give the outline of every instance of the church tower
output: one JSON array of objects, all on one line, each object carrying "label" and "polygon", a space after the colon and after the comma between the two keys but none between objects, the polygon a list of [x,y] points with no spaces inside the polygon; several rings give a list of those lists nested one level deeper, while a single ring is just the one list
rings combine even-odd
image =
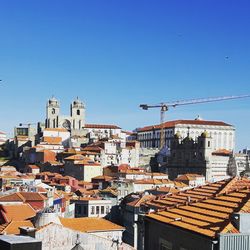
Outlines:
[{"label": "church tower", "polygon": [[211,160],[213,149],[213,141],[211,135],[206,131],[204,131],[198,138],[199,153],[200,157],[204,162],[206,170],[205,172],[205,176],[206,180],[211,180],[212,176],[213,168],[212,170]]},{"label": "church tower", "polygon": [[82,101],[79,100],[77,96],[77,99],[72,102],[71,106],[71,110],[72,128],[74,130],[81,130],[85,125],[85,106]]},{"label": "church tower", "polygon": [[46,108],[46,128],[58,128],[58,119],[60,111],[60,106],[58,100],[56,98],[52,97],[52,98],[48,100]]}]

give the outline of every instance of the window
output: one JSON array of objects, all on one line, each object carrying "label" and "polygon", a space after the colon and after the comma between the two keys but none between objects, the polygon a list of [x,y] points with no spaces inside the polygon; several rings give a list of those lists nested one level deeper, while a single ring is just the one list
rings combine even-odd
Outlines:
[{"label": "window", "polygon": [[81,214],[82,210],[81,211],[81,206],[79,204],[76,208],[77,212],[77,214]]},{"label": "window", "polygon": [[50,113],[55,114],[55,108],[52,108],[52,112]]},{"label": "window", "polygon": [[109,212],[109,206],[106,206],[106,214],[110,213]]},{"label": "window", "polygon": [[104,214],[104,206],[101,206],[101,214]]},{"label": "window", "polygon": [[87,215],[87,207],[85,206],[83,206],[83,215]]},{"label": "window", "polygon": [[91,206],[91,213],[93,216],[94,212],[94,206]]},{"label": "window", "polygon": [[159,243],[160,249],[161,250],[172,250],[173,248],[173,244],[170,242],[160,238],[160,243],[159,241],[160,245]]},{"label": "window", "polygon": [[17,128],[16,131],[16,135],[19,136],[28,136],[28,128]]},{"label": "window", "polygon": [[78,109],[77,111],[77,115],[80,115],[80,110]]},{"label": "window", "polygon": [[100,213],[100,209],[99,206],[96,206],[96,214],[99,214]]},{"label": "window", "polygon": [[208,147],[210,147],[210,141],[208,141]]}]

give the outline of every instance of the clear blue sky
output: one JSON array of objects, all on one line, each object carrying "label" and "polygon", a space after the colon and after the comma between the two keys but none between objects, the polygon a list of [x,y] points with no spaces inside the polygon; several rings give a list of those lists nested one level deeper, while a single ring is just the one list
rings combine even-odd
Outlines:
[{"label": "clear blue sky", "polygon": [[[124,1],[44,0],[1,0],[0,5],[0,79],[4,80],[0,87],[0,130],[11,132],[13,127],[20,122],[34,122],[45,119],[45,105],[48,98],[53,94],[61,101],[62,113],[69,113],[69,104],[77,95],[87,104],[87,123],[113,123],[130,130],[142,126],[159,122],[159,110],[143,111],[138,108],[139,103],[156,103],[173,100],[239,94],[250,94],[250,1],[213,0],[201,1],[183,0],[145,1],[128,0]],[[221,120],[235,125],[237,132],[237,149],[250,145],[249,125],[250,121],[250,99],[208,104],[185,106],[168,111],[167,119],[194,119],[199,113],[204,119]]]}]

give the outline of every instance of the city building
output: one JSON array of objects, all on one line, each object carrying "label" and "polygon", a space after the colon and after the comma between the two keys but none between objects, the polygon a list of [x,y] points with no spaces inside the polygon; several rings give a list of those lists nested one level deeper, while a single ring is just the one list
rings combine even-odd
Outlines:
[{"label": "city building", "polygon": [[0,235],[0,249],[9,250],[18,250],[22,249],[29,250],[42,250],[42,242],[33,238],[34,237],[26,236],[7,235]]},{"label": "city building", "polygon": [[[52,138],[50,140],[56,140],[61,143],[64,147],[68,147],[69,145],[70,136],[70,132],[67,129],[63,128],[45,128],[43,131],[43,141],[48,141],[48,139],[48,138]],[[62,139],[57,139],[60,138]]]},{"label": "city building", "polygon": [[[247,250],[250,246],[250,227],[249,223],[250,217],[249,203],[250,193],[248,188],[244,187],[241,188],[236,186],[232,190],[228,190],[224,193],[220,193],[215,196],[211,196],[206,199],[188,201],[182,205],[175,205],[167,209],[163,209],[157,212],[149,213],[145,218],[144,227],[145,225],[145,250],[158,249],[174,249],[211,250],[215,249],[220,250],[236,249]],[[204,194],[201,189],[200,195],[197,189],[197,196],[203,196]]]},{"label": "city building", "polygon": [[100,163],[96,162],[89,158],[83,156],[79,154],[75,154],[77,155],[70,156],[64,159],[65,161],[64,170],[64,174],[67,175],[74,177],[79,180],[87,181],[90,182],[93,177],[99,176],[103,174],[103,168]]},{"label": "city building", "polygon": [[64,129],[71,132],[71,135],[81,135],[84,133],[83,128],[85,125],[85,106],[82,101],[80,101],[77,97],[77,99],[73,101],[70,107],[70,116],[65,116],[60,114],[60,105],[58,100],[54,97],[53,97],[48,100],[48,102],[46,108],[46,119],[45,124],[46,128],[53,129],[57,128]]},{"label": "city building", "polygon": [[105,219],[101,218],[88,218],[84,217],[86,218],[60,218],[60,222],[64,227],[69,228],[73,230],[85,233],[90,233],[93,235],[99,236],[108,239],[116,239],[120,242],[122,242],[122,234],[125,229],[125,228],[119,225],[113,223]]},{"label": "city building", "polygon": [[250,162],[250,155],[249,155],[246,150],[245,153],[235,153],[230,156],[229,165],[229,173],[231,176],[235,176],[250,175],[250,170],[249,166]]},{"label": "city building", "polygon": [[0,146],[4,144],[7,140],[7,135],[3,132],[0,131]]},{"label": "city building", "polygon": [[185,174],[183,175],[179,175],[175,180],[175,181],[179,181],[182,182],[191,187],[195,187],[203,185],[205,185],[205,177],[201,175],[195,174]]},{"label": "city building", "polygon": [[90,143],[96,142],[103,139],[112,139],[110,138],[116,139],[116,140],[125,142],[126,140],[126,132],[122,131],[122,129],[116,125],[100,124],[85,124],[85,128],[87,132],[87,135],[90,140]]},{"label": "city building", "polygon": [[88,145],[82,149],[82,152],[85,152],[89,154],[91,152],[95,153],[94,157],[96,161],[100,162],[100,164],[104,167],[111,165],[114,165],[127,164],[131,166],[137,167],[139,164],[139,152],[140,150],[139,143],[134,141],[130,142],[117,141],[113,139],[107,139],[109,140],[104,140],[96,142],[92,144]]},{"label": "city building", "polygon": [[205,176],[206,180],[212,181],[213,179],[218,177],[218,176],[226,178],[228,177],[229,163],[230,156],[233,152],[225,149],[214,150],[214,141],[210,134],[206,131],[203,131],[194,141],[192,137],[188,136],[183,139],[181,138],[180,133],[176,133],[171,140],[171,150],[170,155],[166,156],[165,167],[170,179],[174,179],[181,175],[189,173],[190,174],[197,174]]},{"label": "city building", "polygon": [[[175,134],[179,133],[181,138],[185,138],[188,134],[195,141],[199,135],[206,130],[213,139],[213,150],[224,149],[231,151],[233,151],[235,147],[235,128],[231,125],[224,122],[218,121],[205,121],[199,117],[194,120],[177,120],[165,122],[163,126],[164,130],[165,145],[169,148],[171,148],[171,141]],[[152,125],[137,129],[137,140],[139,141],[142,148],[160,148],[160,137],[161,125]]]},{"label": "city building", "polygon": [[102,198],[98,197],[79,197],[75,198],[72,198],[70,202],[75,204],[75,216],[76,218],[83,217],[104,217],[108,215],[110,211],[112,205],[112,201],[110,200],[106,200]]}]

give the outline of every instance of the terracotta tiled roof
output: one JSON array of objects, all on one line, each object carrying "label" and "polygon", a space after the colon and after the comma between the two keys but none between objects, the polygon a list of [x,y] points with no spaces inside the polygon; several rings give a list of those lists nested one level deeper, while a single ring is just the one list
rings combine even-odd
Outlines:
[{"label": "terracotta tiled roof", "polygon": [[108,193],[112,194],[114,196],[118,196],[118,193],[117,189],[109,187],[105,188],[107,189],[100,190],[100,192],[101,194]]},{"label": "terracotta tiled roof", "polygon": [[[196,201],[212,197],[221,193],[224,193],[229,190],[234,190],[233,185],[235,188],[235,180],[233,179],[227,179],[229,180],[224,180],[194,188],[168,195],[161,196],[161,197],[151,201],[151,203],[147,202],[143,205],[154,208],[161,209],[165,209],[176,205],[177,204],[182,205],[187,203],[188,202]],[[176,188],[180,187],[176,184],[184,185],[186,186],[184,183],[180,182],[174,182]],[[246,187],[247,185],[246,183],[245,186],[240,186],[242,187]],[[250,185],[250,181],[248,181],[249,186]],[[227,190],[225,188],[228,186]],[[238,181],[241,182],[241,180]]]},{"label": "terracotta tiled roof", "polygon": [[118,170],[121,172],[123,172],[131,168],[130,165],[126,164],[122,164],[118,166]]},{"label": "terracotta tiled roof", "polygon": [[100,124],[85,124],[85,128],[89,128],[102,129],[121,129],[121,128],[115,125]]},{"label": "terracotta tiled roof", "polygon": [[1,226],[3,226],[2,229],[0,225],[0,234],[13,234],[17,235],[20,234],[20,230],[19,227],[34,227],[31,221],[27,220],[23,221],[12,221]]},{"label": "terracotta tiled roof", "polygon": [[25,201],[44,201],[48,199],[43,195],[36,192],[20,192],[20,194],[24,197]]},{"label": "terracotta tiled roof", "polygon": [[154,190],[164,193],[178,193],[179,191],[180,190],[173,187],[159,187],[159,188],[147,190],[150,191],[154,191]]},{"label": "terracotta tiled roof", "polygon": [[22,141],[27,141],[30,139],[26,136],[16,136],[17,140]]},{"label": "terracotta tiled roof", "polygon": [[99,153],[104,149],[102,147],[95,145],[90,145],[85,147],[84,147],[82,151],[90,152],[94,152]]},{"label": "terracotta tiled roof", "polygon": [[46,197],[41,194],[40,194],[36,192],[18,192],[13,194],[7,195],[0,197],[0,202],[9,202],[14,201],[19,202],[36,201],[42,201],[46,200]]},{"label": "terracotta tiled roof", "polygon": [[134,201],[127,203],[126,205],[134,207],[140,207],[141,204],[145,202],[150,201],[156,198],[156,196],[152,195],[143,195],[143,196],[139,198],[134,200]]},{"label": "terracotta tiled roof", "polygon": [[109,181],[113,179],[113,177],[103,175],[101,176],[97,176],[92,178],[92,182],[94,180],[98,180]]},{"label": "terracotta tiled roof", "polygon": [[215,155],[228,156],[232,154],[232,151],[231,151],[224,149],[219,149],[217,150],[211,153],[213,154],[211,155]]},{"label": "terracotta tiled roof", "polygon": [[187,203],[183,205],[174,206],[155,213],[149,214],[146,218],[155,220],[196,233],[210,237],[214,238],[217,234],[222,232],[225,233],[231,232],[232,233],[238,231],[230,224],[231,220],[230,220],[233,213],[244,212],[250,212],[250,189],[242,189],[240,190],[236,190],[229,193],[225,193],[217,196],[206,199],[202,199]]},{"label": "terracotta tiled roof", "polygon": [[[79,200],[83,201],[98,200],[104,200],[102,198],[98,197],[72,197],[71,200],[74,201]],[[90,192],[93,190],[87,190],[87,193],[89,191]],[[94,193],[93,191],[93,193],[92,196]]]},{"label": "terracotta tiled roof", "polygon": [[89,166],[101,166],[101,164],[92,160],[88,160],[84,159],[84,160],[79,161],[77,164]]},{"label": "terracotta tiled roof", "polygon": [[31,169],[41,169],[36,165],[29,165],[27,166]]},{"label": "terracotta tiled roof", "polygon": [[[219,121],[214,121],[196,120],[176,120],[172,121],[166,122],[164,124],[164,128],[172,128],[179,124],[196,125],[203,125],[220,126],[230,126],[232,125]],[[161,125],[159,123],[158,125],[154,125],[148,126],[141,128],[138,129],[138,132],[143,132],[150,131],[154,129],[159,130],[161,129]]]},{"label": "terracotta tiled roof", "polygon": [[135,179],[134,184],[141,184],[143,185],[146,184],[144,185],[149,184],[155,185],[168,184],[172,184],[173,182],[167,179],[144,179],[140,180],[136,180]]},{"label": "terracotta tiled roof", "polygon": [[52,137],[45,136],[47,137],[43,137],[43,142],[45,142],[49,144],[53,144],[60,145],[62,142],[62,138],[60,137],[54,137],[50,136]]},{"label": "terracotta tiled roof", "polygon": [[196,180],[198,178],[204,177],[204,176],[196,174],[183,174],[185,175],[181,175],[176,178],[175,181],[185,181]]},{"label": "terracotta tiled roof", "polygon": [[31,218],[33,218],[36,214],[35,210],[28,204],[22,204],[18,205],[0,205],[0,212],[5,219],[6,222],[9,222],[13,220],[16,221],[25,220]]},{"label": "terracotta tiled roof", "polygon": [[0,202],[10,202],[14,201],[19,202],[25,202],[25,200],[23,196],[22,196],[18,193],[13,193],[13,194],[1,196],[0,198]]},{"label": "terracotta tiled roof", "polygon": [[91,182],[83,181],[78,181],[78,185],[80,186],[85,185],[92,185],[92,183]]},{"label": "terracotta tiled roof", "polygon": [[146,175],[146,172],[143,172],[139,170],[127,169],[125,170],[121,170],[120,173],[123,174],[127,174],[142,175]]},{"label": "terracotta tiled roof", "polygon": [[115,231],[120,230],[124,231],[125,230],[124,227],[121,226],[113,223],[107,220],[100,218],[90,218],[87,217],[83,218],[60,218],[60,220],[63,226],[77,231],[84,232],[89,232],[89,233],[93,232],[110,231]]},{"label": "terracotta tiled roof", "polygon": [[47,128],[45,129],[44,130],[44,131],[48,131],[57,132],[67,132],[69,131],[63,128]]},{"label": "terracotta tiled roof", "polygon": [[155,176],[165,176],[165,177],[169,175],[165,173],[153,172],[151,173],[146,173],[146,175]]},{"label": "terracotta tiled roof", "polygon": [[[87,157],[82,156],[84,155],[78,154],[76,154],[65,158],[65,160],[73,160],[71,161],[78,160],[82,160],[86,158]],[[90,158],[87,159],[92,160]]]}]

